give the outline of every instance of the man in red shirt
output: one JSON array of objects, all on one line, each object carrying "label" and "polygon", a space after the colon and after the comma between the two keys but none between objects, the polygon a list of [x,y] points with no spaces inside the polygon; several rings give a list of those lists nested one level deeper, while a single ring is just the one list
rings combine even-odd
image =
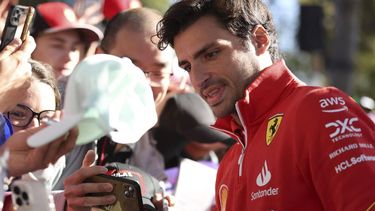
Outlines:
[{"label": "man in red shirt", "polygon": [[160,39],[159,48],[163,48],[169,44],[176,50],[180,66],[188,71],[195,89],[209,105],[218,119],[214,126],[230,135],[237,140],[237,144],[231,147],[221,162],[218,172],[216,184],[216,207],[221,210],[375,210],[375,126],[353,99],[334,87],[308,87],[291,73],[278,53],[275,29],[268,9],[260,0],[182,0],[175,4],[168,10],[159,24],[158,35]]}]

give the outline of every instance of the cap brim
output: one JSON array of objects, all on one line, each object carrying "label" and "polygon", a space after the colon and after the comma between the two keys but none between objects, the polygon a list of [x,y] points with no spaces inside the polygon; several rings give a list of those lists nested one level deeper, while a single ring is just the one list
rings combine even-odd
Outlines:
[{"label": "cap brim", "polygon": [[30,147],[34,147],[34,148],[42,146],[49,143],[58,138],[62,136],[75,126],[82,118],[83,117],[79,115],[75,115],[73,116],[66,116],[62,121],[54,123],[40,131],[34,134],[27,139],[27,143]]},{"label": "cap brim", "polygon": [[186,129],[182,131],[184,135],[187,139],[203,143],[212,143],[221,142],[231,138],[231,137],[223,132],[217,131],[219,130],[214,129],[207,125],[198,125],[192,128]]},{"label": "cap brim", "polygon": [[97,28],[93,26],[86,24],[80,24],[76,23],[78,24],[50,28],[46,29],[43,33],[52,33],[59,32],[67,30],[77,30],[83,33],[84,35],[84,39],[89,42],[98,41],[103,38],[103,33]]}]

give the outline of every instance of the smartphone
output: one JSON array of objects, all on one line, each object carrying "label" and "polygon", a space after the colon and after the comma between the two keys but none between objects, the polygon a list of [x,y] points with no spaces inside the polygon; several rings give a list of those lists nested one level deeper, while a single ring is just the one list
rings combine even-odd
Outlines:
[{"label": "smartphone", "polygon": [[87,183],[111,183],[113,186],[113,191],[110,193],[92,193],[87,196],[102,196],[108,194],[114,194],[117,200],[113,204],[107,205],[98,206],[96,207],[106,211],[143,211],[143,207],[141,191],[140,185],[136,181],[121,177],[117,177],[103,174],[99,174],[89,178],[84,181]]},{"label": "smartphone", "polygon": [[7,45],[16,37],[20,38],[23,42],[26,38],[28,34],[29,29],[31,26],[35,12],[34,8],[30,6],[16,5],[11,5],[9,10],[4,28],[2,32],[0,47],[0,51],[2,51],[5,47]]},{"label": "smartphone", "polygon": [[15,180],[11,185],[12,199],[13,209],[19,211],[55,211],[55,206],[53,197],[50,190],[48,189],[46,184],[44,181],[30,180],[24,180]]}]

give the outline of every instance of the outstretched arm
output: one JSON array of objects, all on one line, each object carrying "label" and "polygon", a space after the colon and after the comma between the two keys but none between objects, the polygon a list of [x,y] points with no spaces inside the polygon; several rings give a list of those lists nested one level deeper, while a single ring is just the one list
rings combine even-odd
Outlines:
[{"label": "outstretched arm", "polygon": [[75,145],[76,140],[78,136],[78,129],[76,128],[72,129],[67,133],[48,144],[38,148],[32,148],[28,146],[26,141],[28,137],[41,130],[46,126],[42,126],[40,127],[30,128],[13,134],[1,148],[1,150],[8,149],[10,153],[8,164],[8,170],[9,176],[19,176],[28,172],[29,172],[45,168],[51,163],[55,163],[58,159],[60,157],[70,151]]},{"label": "outstretched arm", "polygon": [[31,70],[31,66],[28,62],[28,59],[30,59],[32,53],[36,46],[34,39],[30,36],[22,43],[20,39],[15,39],[0,52],[0,112],[4,112],[17,104],[18,100],[24,98],[27,92],[26,91],[30,85]]}]

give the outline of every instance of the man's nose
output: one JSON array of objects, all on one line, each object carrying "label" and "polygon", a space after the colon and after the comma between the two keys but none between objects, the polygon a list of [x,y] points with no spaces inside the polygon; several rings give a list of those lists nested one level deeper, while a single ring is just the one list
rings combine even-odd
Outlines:
[{"label": "man's nose", "polygon": [[197,63],[193,65],[192,65],[189,73],[190,79],[194,88],[197,90],[199,90],[203,86],[205,81],[207,80],[209,76],[207,72],[203,66]]}]

